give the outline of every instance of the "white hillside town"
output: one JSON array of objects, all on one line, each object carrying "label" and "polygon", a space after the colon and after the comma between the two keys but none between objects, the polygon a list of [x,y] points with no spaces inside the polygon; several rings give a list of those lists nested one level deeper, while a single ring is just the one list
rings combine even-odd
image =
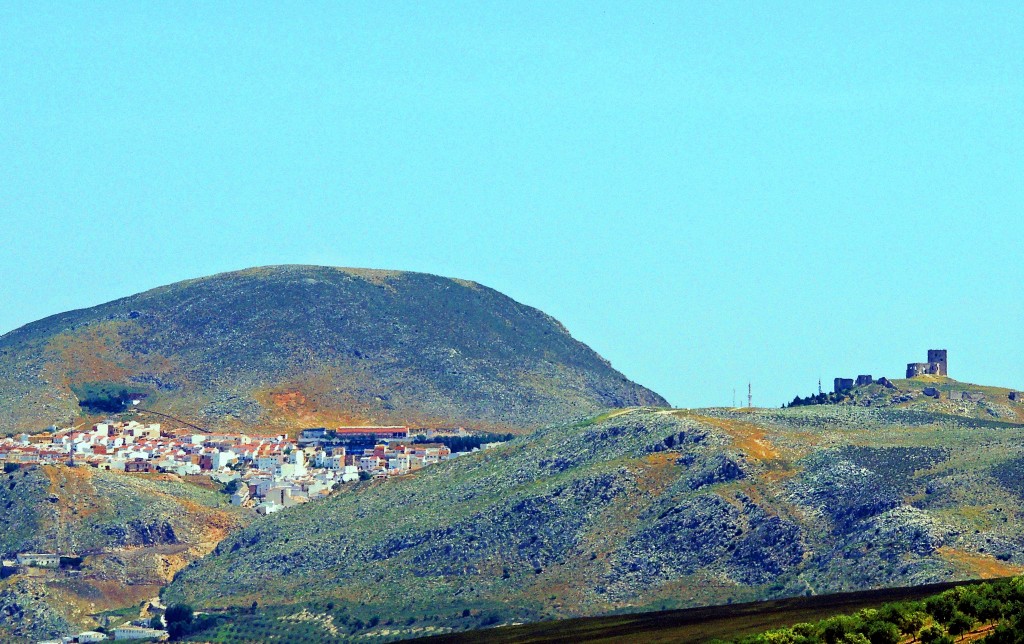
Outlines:
[{"label": "white hillside town", "polygon": [[[283,435],[212,433],[166,428],[160,424],[108,420],[91,425],[90,429],[50,427],[47,431],[0,439],[0,461],[7,472],[31,466],[88,467],[137,476],[207,477],[223,485],[233,505],[246,507],[265,515],[327,496],[344,484],[364,480],[406,475],[431,465],[469,453],[453,451],[442,442],[446,436],[465,439],[471,435],[462,428],[447,430],[412,430],[405,426],[318,428],[302,430],[296,439]],[[136,639],[163,640],[168,632],[152,628],[152,622],[138,620],[107,629],[107,633],[88,631],[49,641],[45,644],[63,644]],[[21,570],[59,568],[69,553],[25,552],[3,562],[4,568]],[[500,445],[496,443],[480,443],[472,452]]]},{"label": "white hillside town", "polygon": [[[427,437],[447,435],[428,429],[417,435],[406,426],[322,428],[303,430],[296,440],[283,435],[264,436],[245,434],[204,433],[182,430],[167,430],[159,424],[144,424],[133,420],[126,422],[107,421],[94,424],[88,429],[51,427],[49,431],[0,439],[0,462],[7,468],[35,465],[62,465],[85,466],[131,474],[166,473],[183,477],[204,475],[230,487],[232,504],[254,508],[260,513],[267,514],[329,494],[338,485],[364,479],[403,475],[459,455],[440,442],[421,442]],[[467,436],[460,428],[447,434]],[[495,443],[480,445],[486,449]]]}]

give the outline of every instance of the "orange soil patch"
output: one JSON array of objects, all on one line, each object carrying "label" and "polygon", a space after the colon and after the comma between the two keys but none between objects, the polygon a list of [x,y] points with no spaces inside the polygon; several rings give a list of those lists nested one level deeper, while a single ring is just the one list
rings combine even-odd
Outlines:
[{"label": "orange soil patch", "polygon": [[[89,579],[81,581],[74,585],[84,587],[78,590],[72,585],[57,581],[47,585],[52,589],[59,589],[64,600],[75,603],[83,612],[100,612],[138,604],[159,594],[161,586],[154,584],[125,584],[119,581]],[[88,587],[95,589],[102,597],[96,596],[92,593],[86,592],[79,594]]]},{"label": "orange soil patch", "polygon": [[775,446],[767,439],[765,429],[748,422],[702,416],[696,416],[695,419],[719,428],[729,434],[733,441],[733,447],[742,452],[749,458],[764,461],[780,460],[782,456]]},{"label": "orange soil patch", "polygon": [[763,480],[770,482],[776,482],[791,478],[799,474],[800,470],[796,468],[780,468],[778,469],[773,469],[766,472],[762,475]]},{"label": "orange soil patch", "polygon": [[254,396],[266,412],[265,424],[282,428],[291,433],[302,427],[318,425],[327,426],[377,424],[380,419],[375,419],[366,403],[353,400],[345,403],[336,399],[336,390],[351,378],[353,374],[346,374],[337,369],[326,369],[321,372],[306,374],[301,381],[294,381],[278,389],[253,392]]},{"label": "orange soil patch", "polygon": [[741,482],[739,489],[754,503],[763,509],[769,512],[773,511],[773,505],[765,499],[761,489],[756,484],[750,483],[745,483]]},{"label": "orange soil patch", "polygon": [[57,497],[56,509],[63,522],[76,521],[95,513],[100,509],[102,500],[98,496],[91,482],[92,476],[91,468],[83,467],[71,468],[45,465],[41,468],[50,483],[49,493]]},{"label": "orange soil patch", "polygon": [[274,405],[278,410],[291,415],[304,416],[317,411],[315,407],[311,406],[311,402],[302,392],[293,390],[292,391],[276,392],[271,392],[269,396]]},{"label": "orange soil patch", "polygon": [[212,479],[206,476],[187,476],[179,479],[178,481],[195,486],[199,488],[211,491],[218,491],[221,489],[221,485]]},{"label": "orange soil patch", "polygon": [[667,451],[650,454],[636,462],[638,466],[633,470],[637,476],[637,484],[644,493],[651,494],[659,494],[675,481],[679,475],[680,467],[676,464],[679,454],[675,452]]},{"label": "orange soil patch", "polygon": [[1015,565],[1000,561],[989,555],[965,552],[949,547],[938,548],[938,553],[947,561],[955,566],[960,570],[980,579],[990,579],[1013,576],[1024,572],[1024,566]]},{"label": "orange soil patch", "polygon": [[127,323],[123,322],[109,322],[96,325],[74,334],[64,333],[53,337],[47,344],[47,352],[57,358],[50,363],[61,372],[60,377],[66,383],[92,381],[121,381],[129,375],[129,370],[115,361],[112,357],[122,352],[122,332]]},{"label": "orange soil patch", "polygon": [[769,482],[782,480],[796,475],[798,471],[790,465],[792,454],[785,454],[767,438],[765,429],[749,422],[703,416],[694,416],[696,420],[709,424],[727,433],[732,438],[732,447],[744,455],[746,459],[760,462],[767,469],[762,474],[762,478]]},{"label": "orange soil patch", "polygon": [[185,498],[172,497],[187,514],[202,518],[203,536],[202,541],[189,547],[189,551],[204,556],[213,550],[220,541],[227,537],[230,532],[240,526],[238,518],[230,513],[205,506]]}]

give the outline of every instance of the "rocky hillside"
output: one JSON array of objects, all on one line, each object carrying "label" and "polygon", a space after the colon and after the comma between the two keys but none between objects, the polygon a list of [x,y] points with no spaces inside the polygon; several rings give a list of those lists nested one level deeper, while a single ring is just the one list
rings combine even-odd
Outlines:
[{"label": "rocky hillside", "polygon": [[[587,422],[549,427],[505,447],[436,466],[262,519],[221,543],[214,554],[184,569],[166,593],[167,598],[208,606],[263,607],[231,617],[246,623],[230,632],[260,633],[296,619],[322,639],[353,637],[376,641],[491,625],[626,610],[672,608],[1012,574],[1024,570],[1024,453],[1024,425],[915,410],[845,406],[819,406],[778,410],[614,411]],[[248,641],[221,631],[222,641]]]},{"label": "rocky hillside", "polygon": [[25,551],[80,556],[81,563],[66,571],[24,570],[0,582],[0,641],[38,640],[69,633],[72,625],[80,628],[97,626],[90,614],[136,604],[153,597],[184,566],[210,552],[229,532],[240,529],[252,519],[252,511],[229,506],[226,495],[167,475],[127,475],[86,468],[47,466],[17,469],[0,477],[0,552],[5,560]]},{"label": "rocky hillside", "polygon": [[141,395],[144,407],[214,428],[241,429],[253,427],[284,429],[344,423],[394,423],[512,429],[533,428],[566,417],[585,417],[608,407],[667,404],[660,396],[630,381],[548,315],[476,283],[424,274],[305,266],[283,266],[252,269],[178,283],[88,309],[61,313],[0,336],[0,429],[8,433],[37,429],[77,417],[81,401],[98,416],[119,411],[109,392]]}]

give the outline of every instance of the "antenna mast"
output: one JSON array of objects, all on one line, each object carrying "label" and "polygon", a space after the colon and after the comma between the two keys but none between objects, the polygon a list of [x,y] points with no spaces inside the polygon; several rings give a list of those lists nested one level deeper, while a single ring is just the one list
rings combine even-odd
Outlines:
[{"label": "antenna mast", "polygon": [[823,393],[822,388],[822,382],[820,378],[819,377],[818,384],[818,394],[820,395]]},{"label": "antenna mast", "polygon": [[752,386],[750,382],[748,380],[748,408],[752,408]]}]

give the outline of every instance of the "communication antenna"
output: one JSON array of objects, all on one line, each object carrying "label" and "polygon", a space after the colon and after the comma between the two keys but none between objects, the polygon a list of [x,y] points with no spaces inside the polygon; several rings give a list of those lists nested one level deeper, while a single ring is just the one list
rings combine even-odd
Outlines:
[{"label": "communication antenna", "polygon": [[822,382],[820,378],[819,377],[818,384],[818,394],[820,395],[823,393],[822,388]]},{"label": "communication antenna", "polygon": [[752,408],[752,386],[750,382],[748,380],[748,408]]},{"label": "communication antenna", "polygon": [[734,386],[733,391],[732,407],[736,409],[736,390]]}]

